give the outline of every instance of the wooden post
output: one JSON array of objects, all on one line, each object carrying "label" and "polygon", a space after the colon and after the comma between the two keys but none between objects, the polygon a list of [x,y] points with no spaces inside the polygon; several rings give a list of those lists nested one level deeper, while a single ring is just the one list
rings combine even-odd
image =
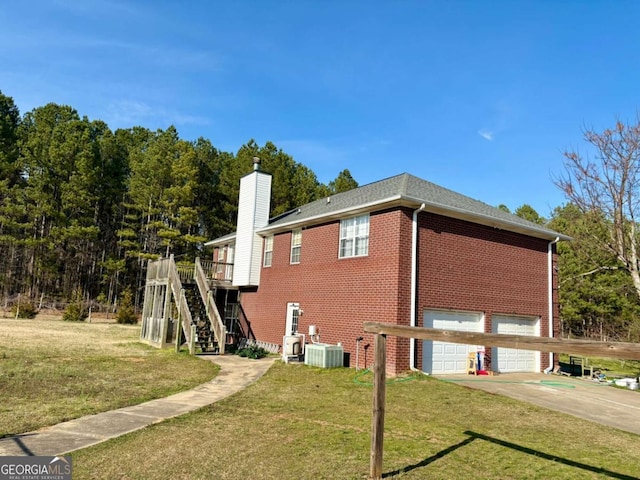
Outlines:
[{"label": "wooden post", "polygon": [[175,347],[175,352],[178,353],[180,352],[181,343],[182,329],[182,325],[181,320],[179,315],[179,319],[178,321],[176,330]]},{"label": "wooden post", "polygon": [[569,340],[540,337],[455,331],[416,327],[374,322],[364,322],[364,332],[374,334],[374,378],[372,431],[370,461],[370,479],[377,480],[382,478],[383,449],[386,377],[386,335],[408,338],[445,341],[450,343],[502,347],[553,353],[560,352],[618,359],[640,359],[640,343],[602,342],[586,340]]},{"label": "wooden post", "polygon": [[374,341],[374,379],[372,433],[371,438],[370,469],[370,479],[382,479],[383,450],[386,392],[386,335],[382,334],[376,334]]},{"label": "wooden post", "polygon": [[160,288],[159,284],[155,282],[153,289],[153,300],[151,316],[151,329],[150,333],[149,338],[153,343],[158,344],[158,336],[157,332],[158,324],[158,306],[159,296],[158,292]]},{"label": "wooden post", "polygon": [[191,325],[190,337],[189,342],[189,353],[192,355],[196,354],[195,353],[195,343],[196,331],[196,327],[195,325]]},{"label": "wooden post", "polygon": [[177,305],[178,317],[176,329],[175,348],[176,353],[180,352],[181,341],[182,327],[183,329],[182,320],[182,299],[184,295],[184,288],[182,288],[179,297],[176,302]]},{"label": "wooden post", "polygon": [[160,344],[161,347],[164,346],[167,341],[167,337],[169,320],[171,311],[171,296],[172,298],[171,282],[170,277],[167,281],[165,293],[163,311],[161,333],[162,336]]}]

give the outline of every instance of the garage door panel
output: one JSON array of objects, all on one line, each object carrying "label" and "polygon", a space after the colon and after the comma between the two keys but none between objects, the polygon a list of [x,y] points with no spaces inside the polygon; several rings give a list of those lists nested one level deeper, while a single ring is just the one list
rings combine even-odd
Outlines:
[{"label": "garage door panel", "polygon": [[[423,342],[423,369],[426,373],[437,374],[466,373],[468,353],[476,351],[476,346],[428,340]],[[436,311],[424,311],[424,327],[460,331],[482,332],[484,328],[481,313]]]},{"label": "garage door panel", "polygon": [[458,351],[457,345],[453,344],[444,344],[443,347],[444,352],[442,352],[446,355],[454,355],[459,352]]},{"label": "garage door panel", "polygon": [[[502,372],[534,372],[539,370],[539,352],[528,350],[512,349],[499,347],[492,349],[492,370]],[[492,319],[493,333],[516,335],[539,336],[539,319],[532,317],[525,317],[498,315],[494,315]]]}]

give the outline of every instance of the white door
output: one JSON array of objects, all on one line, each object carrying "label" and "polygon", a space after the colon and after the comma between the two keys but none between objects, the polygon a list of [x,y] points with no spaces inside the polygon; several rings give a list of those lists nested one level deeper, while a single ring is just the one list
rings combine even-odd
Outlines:
[{"label": "white door", "polygon": [[300,311],[299,303],[287,303],[286,323],[284,336],[295,335],[298,331],[298,323]]},{"label": "white door", "polygon": [[[447,374],[466,373],[468,353],[477,351],[477,345],[456,344],[438,341],[424,340],[423,345],[423,371],[432,374]],[[450,330],[474,332],[482,332],[484,328],[483,315],[479,313],[428,310],[424,312],[424,327]]]},{"label": "white door", "polygon": [[[492,348],[492,370],[504,373],[511,372],[535,372],[539,371],[539,352],[528,350],[523,350],[497,347]],[[502,315],[492,315],[492,333],[516,335],[535,336],[540,336],[539,323],[539,319],[535,317],[509,316]]]}]

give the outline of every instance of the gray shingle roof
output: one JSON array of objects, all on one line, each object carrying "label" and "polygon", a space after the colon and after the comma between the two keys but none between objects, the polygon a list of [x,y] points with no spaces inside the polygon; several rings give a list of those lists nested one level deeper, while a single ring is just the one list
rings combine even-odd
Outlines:
[{"label": "gray shingle roof", "polygon": [[[417,209],[424,203],[424,210],[450,217],[457,218],[501,229],[520,233],[539,238],[551,240],[557,239],[570,240],[568,237],[484,203],[404,172],[399,175],[365,185],[355,189],[320,199],[270,219],[268,226],[260,229],[259,233],[268,234],[295,228],[314,225],[339,218],[343,218],[363,212],[380,210],[394,206],[404,206]],[[209,245],[220,244],[235,237],[235,232],[206,243]]]},{"label": "gray shingle roof", "polygon": [[570,238],[479,201],[406,173],[393,177],[368,184],[353,190],[333,195],[307,204],[272,219],[267,227],[261,230],[265,233],[296,225],[314,224],[341,215],[348,216],[349,212],[356,213],[361,210],[376,210],[395,204],[417,208],[424,203],[425,210],[500,228],[528,234],[535,237],[554,239],[558,236],[566,241]]}]

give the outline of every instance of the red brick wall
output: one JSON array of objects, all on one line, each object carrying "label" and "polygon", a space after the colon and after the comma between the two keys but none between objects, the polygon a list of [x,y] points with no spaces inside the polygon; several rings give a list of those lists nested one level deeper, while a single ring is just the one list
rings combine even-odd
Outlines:
[{"label": "red brick wall", "polygon": [[[483,312],[485,317],[485,332],[489,334],[492,330],[492,314],[533,316],[540,317],[540,331],[542,336],[548,336],[549,327],[548,310],[548,241],[534,238],[494,228],[474,224],[429,213],[419,215],[420,234],[419,245],[419,283],[417,325],[422,326],[424,309],[446,309]],[[417,343],[418,358],[416,364],[419,368],[422,364],[421,352],[422,341]],[[541,368],[548,366],[548,354],[541,354]],[[490,348],[486,355],[490,358]]]},{"label": "red brick wall", "polygon": [[[299,321],[299,333],[308,334],[308,325],[317,325],[322,343],[341,343],[350,356],[350,366],[356,366],[356,337],[363,336],[359,351],[359,367],[370,367],[373,360],[373,337],[363,332],[362,325],[363,321],[372,321],[408,324],[409,311],[410,252],[397,247],[401,243],[410,245],[411,233],[411,218],[407,211],[395,209],[370,215],[369,256],[338,259],[340,221],[333,222],[303,230],[300,265],[289,264],[291,232],[275,235],[274,240],[272,267],[262,268],[259,289],[255,292],[242,292],[242,304],[258,340],[282,344],[285,327],[286,307],[288,302],[298,302],[304,312]],[[389,338],[387,354],[389,371],[396,372],[396,356],[408,357],[408,339]]]},{"label": "red brick wall", "polygon": [[[298,302],[304,313],[299,320],[299,333],[308,334],[309,325],[317,325],[322,343],[341,343],[350,356],[350,366],[355,366],[357,337],[363,336],[359,351],[359,367],[370,367],[373,360],[373,338],[362,330],[363,321],[387,322],[410,325],[410,291],[412,210],[404,208],[375,213],[370,215],[369,255],[365,257],[338,259],[340,221],[333,222],[302,230],[301,264],[289,265],[291,231],[274,236],[272,267],[262,268],[259,288],[255,291],[241,293],[241,302],[257,338],[280,345],[284,334],[287,302]],[[485,312],[486,332],[491,332],[491,315],[495,313],[537,316],[541,318],[540,329],[544,337],[548,331],[547,254],[548,242],[509,232],[424,212],[419,214],[419,253],[417,326],[422,326],[423,310],[428,309],[447,309]],[[409,370],[410,339],[387,337],[387,369],[390,374]],[[416,341],[416,367],[421,368],[421,341]],[[541,359],[543,369],[549,356],[542,354]]]}]

